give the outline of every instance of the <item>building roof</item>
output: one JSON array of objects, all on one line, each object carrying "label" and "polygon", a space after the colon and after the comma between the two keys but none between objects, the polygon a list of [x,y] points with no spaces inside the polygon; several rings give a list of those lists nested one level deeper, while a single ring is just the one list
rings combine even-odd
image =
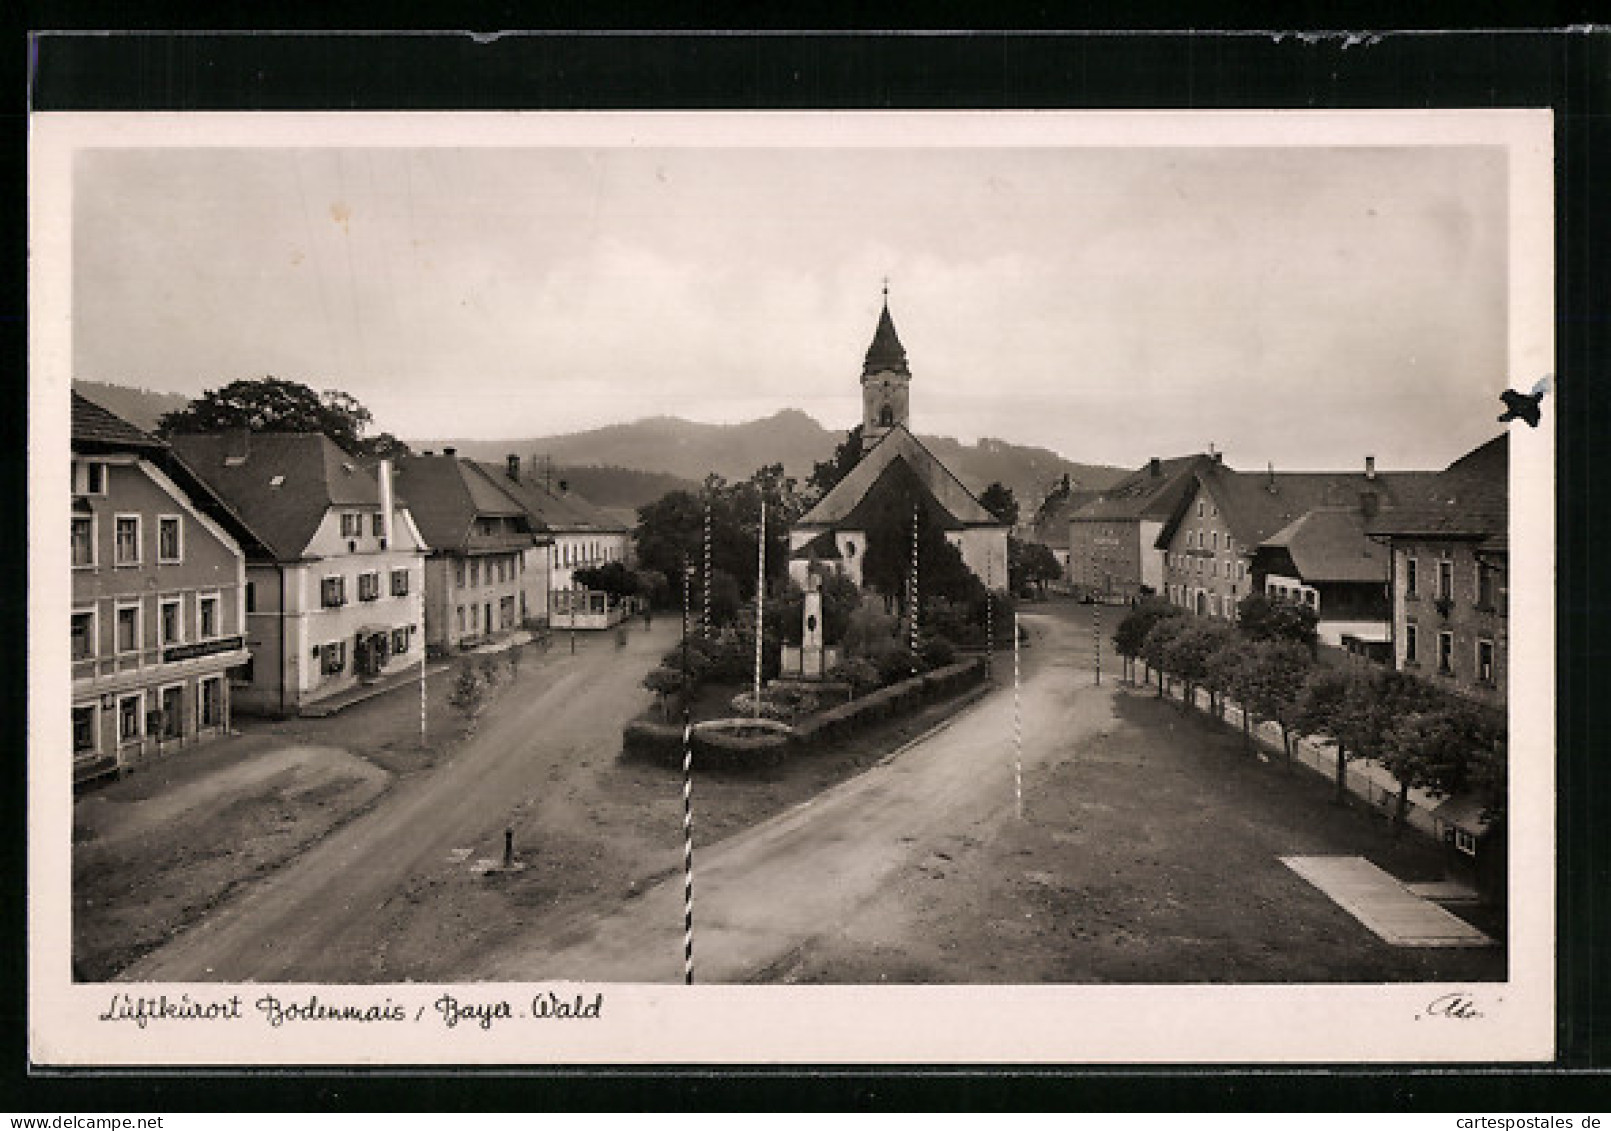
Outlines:
[{"label": "building roof", "polygon": [[1508,544],[1508,489],[1509,483],[1508,432],[1490,440],[1453,462],[1442,472],[1433,477],[1417,495],[1389,513],[1382,514],[1370,524],[1370,533],[1380,536],[1420,537],[1479,540],[1484,548],[1503,553]]},{"label": "building roof", "polygon": [[[485,470],[467,459],[445,455],[404,455],[395,460],[395,482],[398,498],[405,501],[425,543],[433,548],[459,553],[505,549],[535,544],[526,509],[491,480]],[[516,536],[507,532],[492,536],[479,533],[476,520],[483,518],[516,518],[526,530]]]},{"label": "building roof", "polygon": [[379,490],[375,474],[321,433],[253,433],[237,430],[231,432],[174,436],[171,443],[182,459],[245,520],[274,558],[292,561],[302,556],[331,505],[379,509]]},{"label": "building roof", "polygon": [[1194,470],[1214,464],[1214,457],[1204,454],[1169,458],[1150,461],[1074,511],[1069,517],[1074,521],[1134,521],[1145,519],[1163,521],[1168,519],[1191,484]]},{"label": "building roof", "polygon": [[572,491],[552,492],[536,479],[524,473],[511,478],[506,467],[494,463],[475,461],[475,466],[482,475],[517,502],[541,529],[557,534],[595,533],[602,534],[627,534],[630,526]]},{"label": "building roof", "polygon": [[1389,551],[1366,536],[1367,519],[1358,507],[1318,507],[1307,512],[1260,544],[1259,549],[1285,550],[1302,581],[1311,584],[1326,582],[1387,582],[1389,574]]},{"label": "building roof", "polygon": [[832,528],[845,526],[879,481],[899,465],[913,475],[954,527],[982,526],[1001,527],[1005,525],[985,508],[958,479],[901,424],[896,424],[865,453],[853,469],[794,525],[798,528]]},{"label": "building roof", "polygon": [[885,302],[871,343],[865,357],[863,377],[882,371],[891,371],[910,376],[906,353],[895,329],[888,307],[886,291]]},{"label": "building roof", "polygon": [[[1196,470],[1191,483],[1205,487],[1221,510],[1221,517],[1233,537],[1247,547],[1254,548],[1315,508],[1347,508],[1382,511],[1399,505],[1403,500],[1419,498],[1435,473],[1423,472],[1262,472],[1238,472],[1215,462]],[[1166,548],[1197,491],[1189,488],[1181,497],[1155,542],[1159,548]]]},{"label": "building roof", "polygon": [[[225,529],[245,553],[256,557],[267,551],[261,539],[236,509],[179,457],[170,444],[138,428],[75,391],[71,395],[71,444],[74,451],[100,453],[118,451],[135,453],[158,468],[172,480],[193,505]],[[74,513],[82,513],[83,501],[75,498]]]},{"label": "building roof", "polygon": [[1034,538],[1039,542],[1053,549],[1067,549],[1070,545],[1069,519],[1077,512],[1102,497],[1102,492],[1097,490],[1073,490],[1065,497],[1058,500],[1036,517],[1031,528]]},{"label": "building roof", "polygon": [[137,428],[74,390],[71,394],[71,413],[70,436],[72,447],[76,450],[92,448],[111,448],[142,451],[160,449],[166,447],[161,440]]}]

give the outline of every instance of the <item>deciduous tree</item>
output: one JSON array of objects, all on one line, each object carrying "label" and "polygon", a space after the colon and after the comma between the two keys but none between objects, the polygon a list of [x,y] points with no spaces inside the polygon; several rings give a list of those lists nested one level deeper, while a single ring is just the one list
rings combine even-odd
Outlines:
[{"label": "deciduous tree", "polygon": [[[211,432],[242,428],[257,432],[322,432],[346,452],[356,455],[367,454],[361,437],[373,418],[370,412],[352,396],[337,390],[318,392],[303,384],[270,376],[256,379],[241,379],[202,394],[183,409],[162,415],[158,423],[158,433],[164,436]],[[376,441],[377,445],[385,438],[395,445],[395,438],[383,433]]]}]

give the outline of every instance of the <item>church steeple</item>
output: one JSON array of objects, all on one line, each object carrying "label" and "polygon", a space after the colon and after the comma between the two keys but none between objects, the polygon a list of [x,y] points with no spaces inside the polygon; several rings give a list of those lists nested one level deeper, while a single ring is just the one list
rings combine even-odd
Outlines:
[{"label": "church steeple", "polygon": [[871,343],[866,354],[861,381],[864,401],[863,442],[865,447],[875,443],[895,424],[909,427],[909,382],[911,376],[906,354],[893,324],[888,305],[888,287],[886,279],[883,292],[884,299],[882,311]]}]

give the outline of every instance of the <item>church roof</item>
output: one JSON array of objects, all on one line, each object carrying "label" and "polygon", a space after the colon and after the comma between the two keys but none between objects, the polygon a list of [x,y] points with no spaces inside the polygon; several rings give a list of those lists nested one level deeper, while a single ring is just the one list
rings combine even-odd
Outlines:
[{"label": "church roof", "polygon": [[902,425],[896,424],[874,445],[848,474],[795,524],[797,528],[834,528],[847,521],[892,464],[901,463],[913,474],[938,506],[960,526],[1000,526],[1004,525],[982,505],[960,481]]},{"label": "church roof", "polygon": [[872,342],[866,354],[863,377],[882,371],[891,371],[910,376],[906,353],[893,324],[886,299]]}]

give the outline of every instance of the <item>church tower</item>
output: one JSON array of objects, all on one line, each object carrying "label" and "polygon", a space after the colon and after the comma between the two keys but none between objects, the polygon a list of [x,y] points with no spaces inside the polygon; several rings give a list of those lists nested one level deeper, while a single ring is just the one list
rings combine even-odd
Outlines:
[{"label": "church tower", "polygon": [[888,307],[888,283],[884,287],[884,304],[872,342],[866,354],[862,378],[864,412],[862,424],[864,450],[878,443],[895,423],[909,428],[909,384],[911,376],[905,352],[896,332]]}]

